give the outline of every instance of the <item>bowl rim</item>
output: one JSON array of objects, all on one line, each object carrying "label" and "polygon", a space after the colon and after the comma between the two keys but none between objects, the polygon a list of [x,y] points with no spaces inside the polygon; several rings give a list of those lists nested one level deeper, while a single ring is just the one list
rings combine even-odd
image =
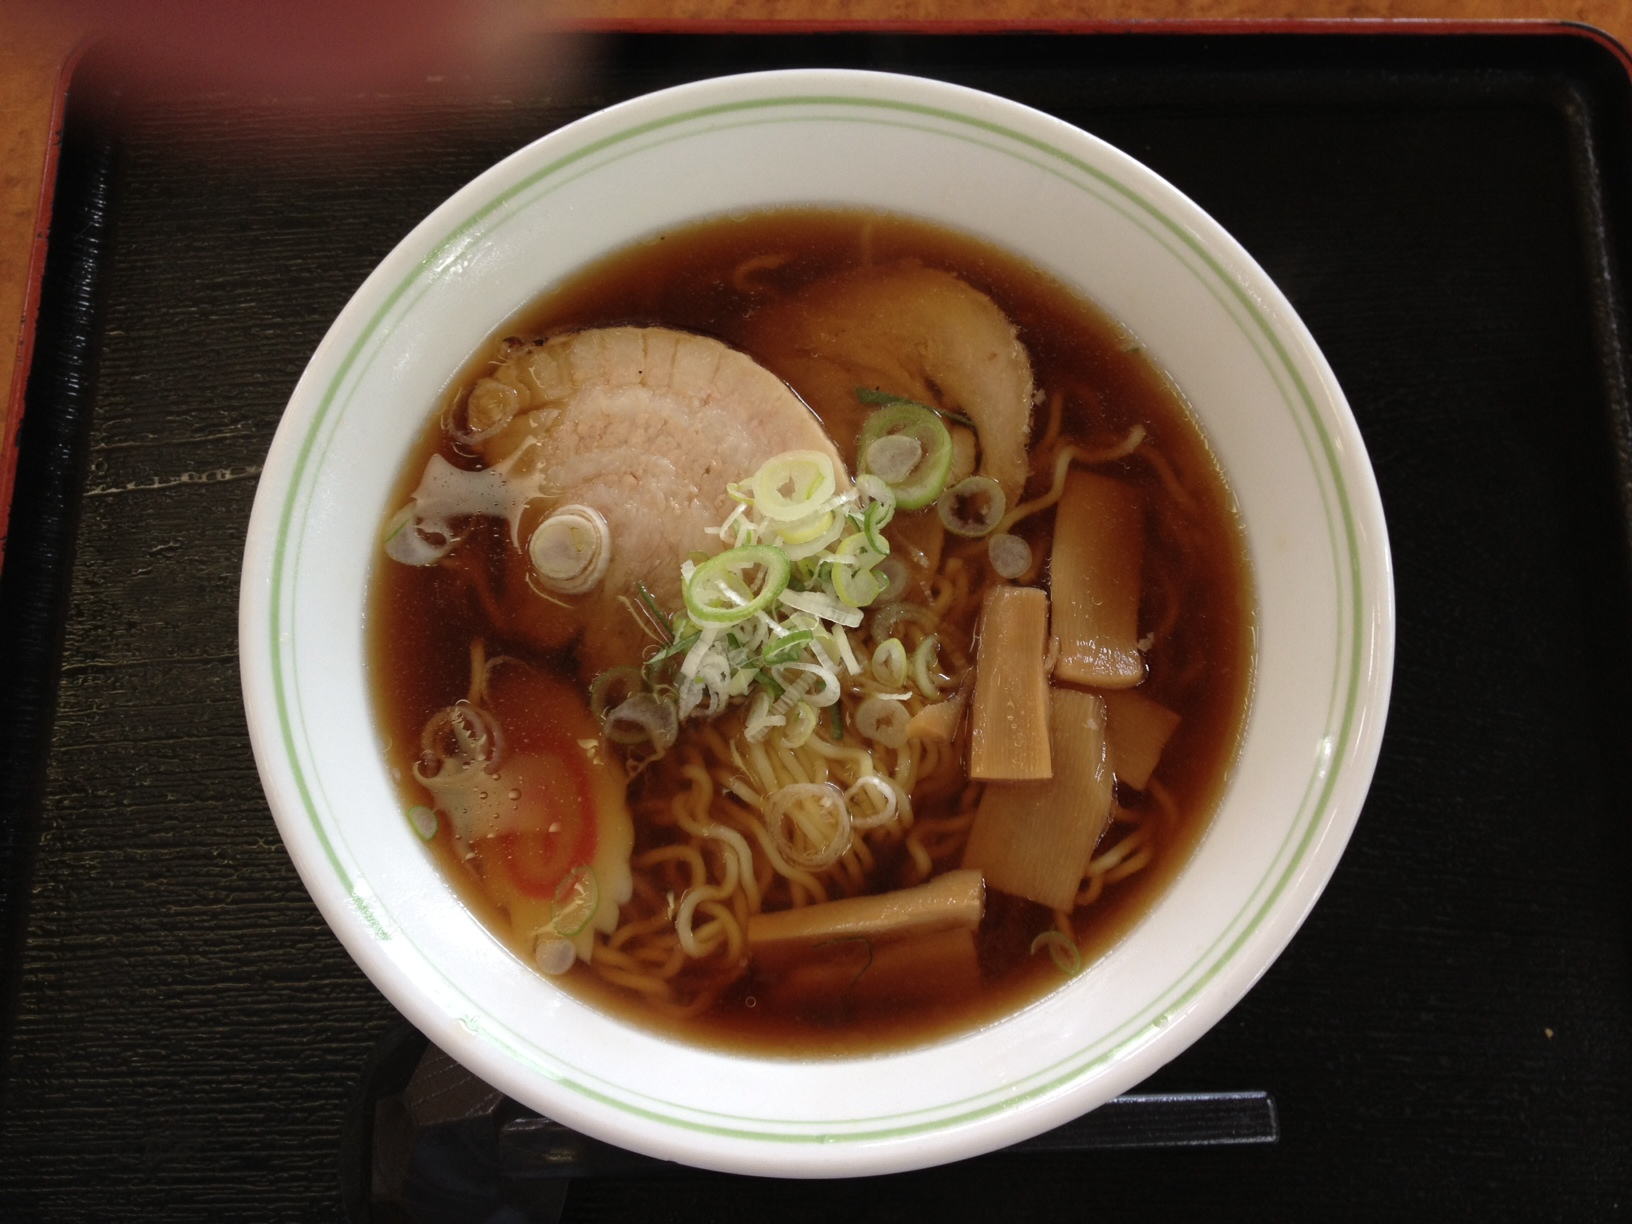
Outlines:
[{"label": "bowl rim", "polygon": [[[1386,526],[1362,440],[1334,376],[1290,304],[1240,245],[1177,189],[1096,137],[1019,103],[944,82],[858,70],[800,69],[715,78],[632,99],[550,133],[476,177],[417,226],[375,270],[337,318],[299,382],[266,464],[246,543],[240,618],[242,685],[258,767],[290,854],[330,926],[386,996],[453,1056],[518,1097],[503,1045],[460,1041],[460,1022],[378,955],[380,924],[357,889],[340,899],[317,877],[325,859],[344,876],[297,775],[294,794],[279,757],[292,754],[283,708],[278,595],[285,537],[317,427],[364,339],[423,272],[464,256],[484,221],[500,213],[528,183],[572,169],[594,154],[655,132],[752,108],[876,108],[958,126],[1095,178],[1203,262],[1257,328],[1301,396],[1336,489],[1350,574],[1348,695],[1301,841],[1253,915],[1208,970],[1162,1010],[1171,1019],[1159,1040],[1141,1031],[1093,1063],[1038,1082],[1024,1093],[921,1123],[902,1117],[872,1129],[790,1146],[785,1136],[671,1117],[596,1095],[593,1086],[555,1086],[585,1094],[581,1102],[546,1094],[546,1108],[561,1120],[651,1154],[739,1172],[833,1175],[899,1170],[975,1154],[1049,1128],[1136,1083],[1195,1040],[1240,999],[1283,949],[1316,901],[1353,828],[1379,752],[1393,665],[1393,590]],[[626,1113],[625,1126],[605,1125],[606,1107]]]}]

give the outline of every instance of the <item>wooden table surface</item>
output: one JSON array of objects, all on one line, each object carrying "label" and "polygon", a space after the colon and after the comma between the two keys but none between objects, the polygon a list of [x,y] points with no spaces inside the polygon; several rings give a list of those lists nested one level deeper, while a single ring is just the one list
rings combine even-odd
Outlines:
[{"label": "wooden table surface", "polygon": [[[815,23],[1012,24],[1045,27],[1082,23],[1124,24],[1152,21],[1258,22],[1287,20],[1577,22],[1595,26],[1632,47],[1632,0],[672,0],[575,0],[547,6],[546,0],[478,0],[466,8],[494,20],[489,30],[518,23],[537,28],[550,22],[673,26],[760,22],[796,27]],[[19,418],[39,269],[43,264],[53,162],[52,142],[62,90],[76,47],[120,21],[128,24],[114,31],[124,38],[142,20],[170,21],[171,29],[147,45],[170,44],[195,15],[179,0],[152,0],[125,5],[55,6],[0,0],[0,392],[7,393],[4,434],[0,442],[0,533],[9,501],[15,425]],[[289,6],[301,21],[330,10],[299,0]],[[218,42],[200,39],[195,50],[204,58],[223,49]],[[365,0],[355,7],[366,22],[381,5]],[[421,12],[447,11],[425,3]]]}]

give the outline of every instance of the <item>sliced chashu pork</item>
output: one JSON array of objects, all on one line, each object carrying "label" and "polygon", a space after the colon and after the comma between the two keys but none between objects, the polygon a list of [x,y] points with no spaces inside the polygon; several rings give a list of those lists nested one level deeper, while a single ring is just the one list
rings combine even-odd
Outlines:
[{"label": "sliced chashu pork", "polygon": [[1027,446],[1035,388],[1029,358],[1013,324],[990,298],[950,273],[910,262],[837,273],[765,308],[754,320],[746,345],[798,390],[823,418],[847,462],[855,462],[854,447],[869,408],[856,399],[858,386],[901,396],[969,417],[977,428],[980,454],[979,471],[999,482],[1012,505],[1019,500],[1027,475]]},{"label": "sliced chashu pork", "polygon": [[[449,539],[458,531],[456,501],[470,512],[506,517],[512,542],[497,599],[507,632],[546,649],[567,645],[582,626],[578,660],[586,677],[614,665],[639,662],[649,641],[628,607],[642,583],[667,612],[681,608],[680,564],[689,552],[717,553],[724,544],[710,532],[735,509],[725,485],[750,477],[768,457],[793,449],[819,450],[833,458],[841,488],[849,485],[843,467],[819,420],[781,380],[745,354],[709,338],[664,328],[613,327],[573,332],[531,342],[511,342],[499,367],[477,383],[464,410],[469,433],[486,471],[465,474],[434,458],[414,498],[420,527]],[[529,579],[528,536],[556,506],[589,506],[604,518],[611,536],[610,558],[599,582],[583,595],[541,595]]]}]

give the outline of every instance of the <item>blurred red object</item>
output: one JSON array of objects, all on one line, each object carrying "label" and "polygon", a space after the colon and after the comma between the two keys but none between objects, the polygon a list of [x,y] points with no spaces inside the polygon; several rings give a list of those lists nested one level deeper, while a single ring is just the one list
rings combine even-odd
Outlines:
[{"label": "blurred red object", "polygon": [[347,100],[362,94],[399,91],[438,78],[485,93],[514,83],[522,68],[535,68],[548,40],[539,37],[548,27],[544,4],[518,0],[55,0],[56,14],[99,36],[104,50],[118,56],[128,70],[162,88],[191,93],[213,89],[272,96],[290,102],[345,109]]}]

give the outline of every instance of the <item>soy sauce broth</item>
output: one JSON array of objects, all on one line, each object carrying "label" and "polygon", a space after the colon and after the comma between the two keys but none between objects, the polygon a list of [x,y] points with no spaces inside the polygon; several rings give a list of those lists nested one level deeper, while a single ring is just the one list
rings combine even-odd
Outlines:
[{"label": "soy sauce broth", "polygon": [[[1238,517],[1214,456],[1178,393],[1123,327],[1029,265],[979,241],[908,219],[846,211],[785,210],[706,222],[655,236],[591,267],[510,320],[454,384],[470,382],[489,365],[500,339],[619,324],[657,325],[705,334],[741,348],[763,304],[841,270],[908,259],[952,272],[993,299],[1017,326],[1044,398],[1032,418],[1033,466],[1025,497],[1046,490],[1052,473],[1040,469],[1036,444],[1049,425],[1050,395],[1063,396],[1059,435],[1100,446],[1142,423],[1158,461],[1137,454],[1094,470],[1137,487],[1148,509],[1140,628],[1175,617],[1173,630],[1146,654],[1149,675],[1137,691],[1183,716],[1155,774],[1172,803],[1154,820],[1155,860],[1072,915],[1084,966],[1121,938],[1158,899],[1204,833],[1239,745],[1251,686],[1253,633],[1251,584]],[[845,999],[779,1010],[767,975],[752,970],[699,1017],[669,1019],[577,964],[561,984],[596,1007],[689,1041],[786,1056],[850,1054],[915,1044],[981,1025],[1026,1005],[1065,980],[1047,955],[1028,952],[1032,937],[1052,921],[1043,907],[988,890],[987,916],[979,933],[981,983],[977,990],[902,1005],[859,1006]],[[428,802],[411,772],[423,724],[467,689],[471,639],[572,679],[578,670],[570,649],[544,655],[498,635],[459,574],[439,565],[420,570],[380,559],[371,580],[368,637],[375,715],[404,808]],[[431,844],[446,876],[499,938],[509,941],[508,926],[459,857],[446,823]],[[381,521],[409,498],[429,455],[448,446],[432,420],[411,457]],[[1053,510],[1024,519],[1017,531],[1046,557]],[[466,546],[495,551],[505,546],[501,525],[488,521],[475,527]],[[1119,785],[1119,801],[1150,807],[1154,800]],[[650,773],[633,784],[632,799],[658,780]],[[636,854],[650,844],[636,821]],[[516,950],[530,966],[530,948]]]}]

